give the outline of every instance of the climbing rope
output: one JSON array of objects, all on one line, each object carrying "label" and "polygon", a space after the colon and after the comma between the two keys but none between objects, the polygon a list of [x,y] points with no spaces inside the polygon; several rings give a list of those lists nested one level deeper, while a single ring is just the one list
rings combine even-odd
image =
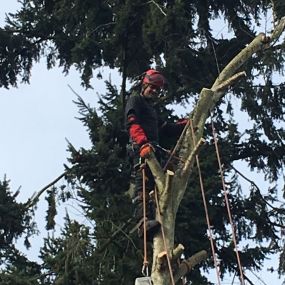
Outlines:
[{"label": "climbing rope", "polygon": [[[147,249],[147,240],[146,219],[146,181],[145,168],[145,164],[143,164],[142,167],[143,188],[143,231],[144,251],[144,257],[142,270],[142,274],[146,276],[149,276],[148,266]],[[163,224],[160,212],[158,198],[156,187],[155,187],[154,191],[155,197],[155,201],[157,209],[158,216],[158,220],[161,225],[161,231],[164,245],[164,249],[165,249],[168,266],[172,285],[175,285],[171,263],[167,248],[165,236]]]},{"label": "climbing rope", "polygon": [[228,216],[232,231],[233,242],[234,244],[236,255],[237,260],[240,274],[241,284],[245,285],[243,269],[242,268],[240,257],[239,255],[237,242],[236,237],[235,229],[232,218],[231,210],[225,183],[224,178],[223,168],[221,162],[219,150],[217,140],[216,132],[214,126],[213,121],[211,122],[212,126],[212,133],[213,135],[216,152],[221,177],[223,190]]},{"label": "climbing rope", "polygon": [[172,159],[175,154],[177,150],[180,146],[185,133],[186,133],[187,130],[189,125],[189,120],[188,120],[184,127],[180,136],[175,146],[171,152],[169,157],[163,168],[164,172],[165,171],[168,165]]},{"label": "climbing rope", "polygon": [[[214,126],[212,121],[212,127],[213,135],[215,146],[222,182],[225,199],[228,215],[232,230],[233,240],[239,268],[240,273],[240,277],[242,285],[245,285],[244,280],[244,276],[239,255],[235,232],[227,192],[223,175],[223,171],[219,152],[215,130]],[[218,280],[218,284],[221,285],[219,267],[215,250],[208,210],[205,194],[204,186],[201,171],[199,159],[198,155],[196,155],[196,161],[198,172],[200,185],[206,218],[207,225],[208,229],[208,235],[210,242],[214,263]],[[147,248],[147,242],[146,219],[146,188],[145,183],[146,179],[145,170],[145,163],[142,167],[143,185],[143,226],[144,254],[144,258],[143,263],[142,272],[145,276],[149,275],[148,269]],[[154,194],[157,211],[158,220],[161,225],[161,230],[163,242],[171,280],[172,285],[175,285],[171,263],[167,247],[164,229],[160,211],[157,190],[155,186]],[[189,122],[183,130],[183,134],[185,132],[189,124],[191,129],[193,142],[194,146],[196,144],[193,125],[190,119]],[[181,143],[177,143],[176,146],[171,153],[169,158],[163,170],[165,170],[169,162],[173,157],[175,153],[176,149]]]},{"label": "climbing rope", "polygon": [[[208,212],[208,208],[206,199],[205,194],[204,185],[203,181],[202,176],[199,159],[198,155],[196,155],[196,162],[198,171],[200,186],[205,213],[208,230],[208,235],[210,242],[213,259],[217,277],[218,283],[218,285],[221,285],[220,275],[218,262],[217,260],[217,256],[215,250],[214,243],[211,226]],[[194,130],[192,120],[190,120],[190,125],[192,136],[192,138],[194,146],[195,146],[196,143],[194,134]]]},{"label": "climbing rope", "polygon": [[146,276],[149,276],[148,266],[147,247],[147,242],[146,223],[146,184],[145,165],[144,163],[142,166],[143,190],[143,233],[144,251],[144,257],[143,261],[142,274]]}]

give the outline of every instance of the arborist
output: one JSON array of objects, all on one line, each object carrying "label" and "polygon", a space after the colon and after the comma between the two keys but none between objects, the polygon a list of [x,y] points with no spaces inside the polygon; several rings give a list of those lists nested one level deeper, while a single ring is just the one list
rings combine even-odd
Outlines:
[{"label": "arborist", "polygon": [[[146,229],[148,234],[148,238],[151,239],[161,225],[155,218],[155,209],[153,201],[149,198],[149,194],[154,188],[155,184],[153,176],[149,168],[144,163],[145,157],[153,151],[160,162],[159,147],[159,136],[161,132],[176,136],[181,132],[188,120],[179,120],[176,124],[164,122],[159,119],[155,106],[166,84],[166,79],[159,71],[152,69],[148,69],[141,77],[139,86],[139,90],[133,90],[127,102],[125,112],[126,126],[129,134],[131,154],[133,169],[135,189],[135,197],[133,200],[135,207],[135,211],[134,215],[138,224],[138,233],[141,238],[143,234],[143,183],[145,183],[146,195]],[[142,165],[144,168],[146,178],[144,182],[141,169]]]}]

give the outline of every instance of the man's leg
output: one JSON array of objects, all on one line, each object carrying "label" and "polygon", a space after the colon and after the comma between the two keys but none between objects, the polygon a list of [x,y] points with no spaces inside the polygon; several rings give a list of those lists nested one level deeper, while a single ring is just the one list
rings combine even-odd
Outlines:
[{"label": "man's leg", "polygon": [[137,167],[135,174],[135,185],[136,195],[134,199],[135,211],[134,215],[139,225],[138,227],[139,229],[138,231],[139,237],[143,237],[143,226],[144,228],[143,221],[143,183],[145,183],[146,211],[146,226],[148,234],[148,238],[151,239],[158,229],[160,225],[158,221],[155,220],[155,209],[154,202],[150,198],[148,193],[154,189],[154,181],[151,172],[148,167],[144,166],[145,168],[145,182],[143,179],[142,169]]}]

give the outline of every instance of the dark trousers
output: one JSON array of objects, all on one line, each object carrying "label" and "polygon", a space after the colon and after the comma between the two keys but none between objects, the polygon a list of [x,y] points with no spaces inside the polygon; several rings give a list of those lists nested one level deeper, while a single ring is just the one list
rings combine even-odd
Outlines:
[{"label": "dark trousers", "polygon": [[[149,168],[143,159],[139,155],[139,151],[133,153],[133,159],[132,157],[133,165],[133,173],[135,188],[135,197],[134,199],[135,211],[134,215],[137,220],[140,220],[143,216],[143,183],[145,183],[146,199],[146,214],[147,218],[151,220],[155,218],[155,210],[154,201],[150,200],[149,194],[155,187],[155,183],[154,178]],[[143,168],[145,172],[145,182],[143,179]],[[156,156],[158,156],[157,154],[156,152]]]}]

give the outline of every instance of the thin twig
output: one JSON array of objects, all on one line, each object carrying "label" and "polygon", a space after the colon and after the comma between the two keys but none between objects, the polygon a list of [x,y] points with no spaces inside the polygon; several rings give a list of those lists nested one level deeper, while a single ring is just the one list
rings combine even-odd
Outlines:
[{"label": "thin twig", "polygon": [[137,248],[132,239],[124,230],[132,221],[133,219],[131,218],[127,220],[121,227],[117,226],[113,223],[112,223],[117,229],[106,242],[102,245],[100,249],[98,249],[99,253],[103,252],[107,247],[120,233],[124,234],[127,238],[131,242],[135,249],[137,249]]},{"label": "thin twig", "polygon": [[49,188],[55,184],[67,174],[67,171],[65,171],[54,180],[43,188],[37,193],[36,193],[26,202],[25,207],[28,208],[33,207],[37,202],[40,196]]},{"label": "thin twig", "polygon": [[67,84],[69,85],[67,85],[74,94],[78,97],[80,97],[80,95],[76,92],[75,91],[71,86],[72,85]]},{"label": "thin twig", "polygon": [[247,181],[257,190],[258,190],[259,193],[261,198],[266,204],[267,205],[274,210],[277,211],[280,209],[273,206],[268,202],[265,200],[261,194],[261,190],[260,189],[256,184],[255,182],[251,180],[243,174],[232,165],[229,165],[230,169],[231,168],[243,178]]},{"label": "thin twig", "polygon": [[159,4],[152,0],[147,3],[153,3],[161,12],[164,16],[168,16],[167,15],[162,9]]}]

